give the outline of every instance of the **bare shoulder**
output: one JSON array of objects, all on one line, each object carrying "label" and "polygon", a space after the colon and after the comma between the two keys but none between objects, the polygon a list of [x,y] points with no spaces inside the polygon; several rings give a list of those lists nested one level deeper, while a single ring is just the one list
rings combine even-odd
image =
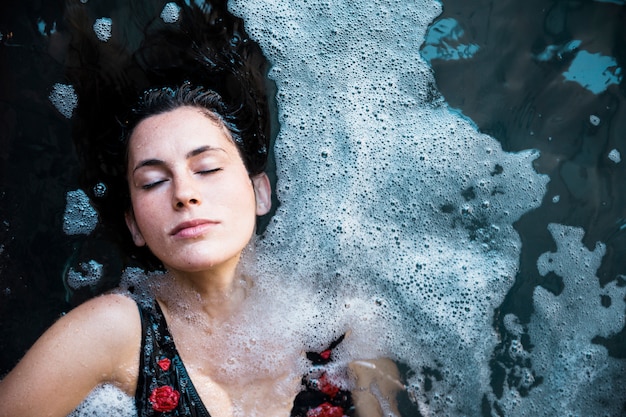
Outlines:
[{"label": "bare shoulder", "polygon": [[[46,331],[27,353],[14,370],[0,382],[0,402],[4,404],[0,416],[40,415],[65,416],[84,399],[91,390],[101,383],[113,383],[129,394],[134,394],[138,370],[138,357],[141,340],[141,323],[137,307],[133,300],[123,295],[110,294],[97,297],[82,304],[63,316]],[[61,386],[65,387],[64,391],[67,395],[59,396],[57,390]]]},{"label": "bare shoulder", "polygon": [[109,294],[96,297],[78,306],[59,319],[41,339],[54,338],[52,339],[63,338],[70,349],[73,345],[79,348],[83,345],[88,346],[92,352],[102,352],[116,345],[116,349],[121,347],[129,341],[140,337],[140,320],[137,306],[133,300],[128,297],[118,294]]},{"label": "bare shoulder", "polygon": [[[65,338],[69,330],[74,340],[71,350],[86,350],[90,352],[88,363],[98,359],[106,359],[112,368],[103,370],[103,375],[107,375],[107,380],[101,382],[110,382],[120,386],[127,391],[134,391],[134,384],[138,362],[141,339],[141,322],[137,304],[129,297],[119,294],[107,294],[92,299],[77,307],[59,320]],[[135,375],[128,375],[128,369],[135,371]]]},{"label": "bare shoulder", "polygon": [[72,310],[61,319],[70,322],[80,325],[84,324],[91,329],[95,329],[93,324],[97,323],[101,325],[97,330],[100,332],[110,329],[114,333],[118,333],[130,330],[136,330],[140,323],[138,308],[135,302],[130,298],[121,294],[106,294],[94,298],[80,305]]}]

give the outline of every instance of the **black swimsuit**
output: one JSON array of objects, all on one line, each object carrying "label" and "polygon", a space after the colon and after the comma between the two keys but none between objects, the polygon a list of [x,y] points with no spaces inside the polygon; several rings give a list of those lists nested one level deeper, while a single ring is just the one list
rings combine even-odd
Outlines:
[{"label": "black swimsuit", "polygon": [[[139,417],[163,416],[210,417],[193,384],[176,348],[163,314],[158,304],[155,300],[150,307],[139,305],[142,327],[142,335],[139,374],[135,398],[135,403]],[[311,374],[303,377],[302,383],[306,388],[296,396],[291,414],[292,417],[338,417],[355,415],[350,392],[342,390],[326,378],[323,366],[329,363],[332,349],[342,341],[342,337],[321,353],[310,352],[306,355],[314,364]]]}]

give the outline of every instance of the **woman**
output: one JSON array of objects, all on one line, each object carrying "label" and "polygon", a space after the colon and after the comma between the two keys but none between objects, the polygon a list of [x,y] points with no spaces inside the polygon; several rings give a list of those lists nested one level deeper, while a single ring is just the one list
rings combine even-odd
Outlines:
[{"label": "woman", "polygon": [[[272,367],[260,362],[254,351],[283,348],[282,341],[260,341],[266,345],[252,349],[243,346],[224,352],[238,323],[242,319],[253,283],[239,268],[240,259],[253,234],[256,217],[269,212],[271,189],[266,174],[252,168],[232,110],[227,107],[217,93],[186,83],[179,87],[147,90],[126,127],[126,174],[130,203],[124,216],[135,246],[145,246],[162,262],[166,272],[151,276],[144,288],[136,288],[134,293],[112,293],[89,300],[58,320],[34,345],[14,370],[0,384],[0,416],[67,416],[97,385],[112,384],[134,398],[139,416],[165,415],[196,416],[336,416],[349,415],[370,416],[393,413],[398,370],[387,360],[352,362],[340,381],[324,369],[333,360],[332,348],[306,355],[303,349],[284,352]],[[309,368],[302,376],[302,362]],[[237,362],[229,368],[225,361]]]}]

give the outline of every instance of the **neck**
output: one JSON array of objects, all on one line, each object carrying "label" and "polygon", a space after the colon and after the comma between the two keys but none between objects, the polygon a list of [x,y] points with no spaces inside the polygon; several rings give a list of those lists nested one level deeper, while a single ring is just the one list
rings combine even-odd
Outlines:
[{"label": "neck", "polygon": [[168,269],[169,273],[161,281],[156,292],[157,297],[167,304],[168,308],[173,311],[177,309],[188,310],[186,316],[190,312],[198,314],[204,313],[209,319],[222,321],[231,316],[240,306],[245,299],[249,283],[243,275],[239,273],[237,269],[238,259],[228,265],[221,265],[217,268],[195,272]]}]

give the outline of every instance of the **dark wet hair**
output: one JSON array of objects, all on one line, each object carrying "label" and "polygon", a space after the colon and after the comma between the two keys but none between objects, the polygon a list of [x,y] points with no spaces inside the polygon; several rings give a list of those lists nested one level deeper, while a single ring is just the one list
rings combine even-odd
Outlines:
[{"label": "dark wet hair", "polygon": [[[121,140],[125,150],[124,155],[123,178],[127,178],[128,145],[134,130],[141,121],[149,117],[169,112],[182,107],[189,106],[197,108],[209,119],[225,127],[228,131],[232,140],[236,146],[249,175],[254,176],[264,171],[267,155],[267,150],[264,144],[250,139],[244,140],[245,135],[255,137],[255,133],[239,127],[240,121],[237,116],[240,108],[229,108],[218,93],[200,86],[193,86],[188,82],[184,82],[181,86],[152,88],[145,91],[124,122],[122,129]],[[138,248],[133,250],[142,260],[146,264],[153,268],[160,269],[160,261],[146,249]],[[116,196],[123,203],[126,211],[132,209],[128,187]]]},{"label": "dark wet hair", "polygon": [[270,112],[275,86],[267,77],[269,65],[259,46],[245,32],[242,20],[229,13],[226,0],[206,0],[199,6],[198,2],[174,1],[180,9],[180,17],[176,23],[166,23],[157,16],[163,5],[145,9],[145,2],[130,0],[123,16],[117,18],[124,21],[127,31],[104,42],[94,35],[93,22],[98,15],[97,6],[77,0],[67,0],[65,21],[60,27],[70,34],[70,43],[66,60],[66,77],[78,95],[78,105],[72,117],[74,143],[81,165],[81,186],[87,193],[100,216],[103,233],[110,233],[133,258],[149,268],[160,265],[150,254],[134,246],[124,220],[124,213],[130,206],[126,176],[126,142],[137,123],[146,117],[184,105],[192,105],[206,109],[220,119],[231,133],[250,176],[263,172],[266,166],[272,137],[277,133],[276,113]]},{"label": "dark wet hair", "polygon": [[244,164],[250,176],[256,175],[264,171],[267,160],[267,149],[265,143],[254,140],[257,133],[248,131],[245,126],[239,127],[240,121],[237,116],[239,108],[229,108],[218,93],[200,86],[194,86],[188,81],[179,86],[172,87],[152,88],[145,91],[136,106],[132,110],[123,127],[122,136],[122,142],[126,147],[135,128],[141,121],[151,116],[161,114],[186,106],[197,107],[211,120],[222,125],[229,131],[231,138],[238,149]]}]

